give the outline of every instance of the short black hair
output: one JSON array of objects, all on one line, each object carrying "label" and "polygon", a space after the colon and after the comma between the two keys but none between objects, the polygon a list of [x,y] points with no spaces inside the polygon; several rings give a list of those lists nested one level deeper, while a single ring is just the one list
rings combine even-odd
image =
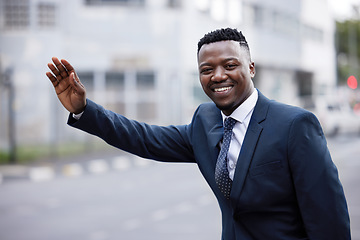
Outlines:
[{"label": "short black hair", "polygon": [[229,28],[225,28],[223,29],[218,29],[214,31],[210,32],[206,34],[199,40],[197,53],[200,53],[199,52],[201,48],[204,44],[208,44],[216,42],[223,41],[231,40],[239,42],[240,46],[242,46],[246,48],[249,53],[249,57],[250,55],[250,50],[247,42],[244,36],[241,31],[239,31],[236,29]]}]

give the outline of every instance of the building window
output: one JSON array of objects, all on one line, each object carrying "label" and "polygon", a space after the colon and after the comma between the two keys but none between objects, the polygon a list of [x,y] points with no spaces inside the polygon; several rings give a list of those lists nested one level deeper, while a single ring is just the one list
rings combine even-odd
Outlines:
[{"label": "building window", "polygon": [[85,71],[83,72],[77,72],[77,75],[82,83],[85,87],[87,91],[87,96],[90,98],[94,98],[94,73],[89,71]]},{"label": "building window", "polygon": [[54,3],[39,3],[37,7],[37,14],[38,14],[37,18],[38,22],[38,26],[41,28],[50,28],[55,26],[55,19],[56,13],[55,15],[56,8]]},{"label": "building window", "polygon": [[94,89],[94,73],[92,72],[77,72],[77,75],[80,80],[85,87],[88,91],[93,91]]},{"label": "building window", "polygon": [[93,88],[94,86],[94,73],[92,72],[78,72],[77,75],[80,80],[83,84],[84,85],[89,88]]},{"label": "building window", "polygon": [[136,75],[136,84],[139,89],[153,89],[155,86],[155,74],[152,72],[137,72]]},{"label": "building window", "polygon": [[105,77],[106,85],[106,89],[110,91],[113,90],[123,89],[124,87],[124,85],[125,77],[123,72],[106,72]]},{"label": "building window", "polygon": [[180,9],[181,7],[181,0],[168,0],[167,2],[167,6],[172,9]]},{"label": "building window", "polygon": [[85,3],[88,5],[117,5],[134,6],[144,6],[145,4],[145,0],[85,0]]},{"label": "building window", "polygon": [[106,99],[106,108],[108,108],[120,114],[125,114],[126,107],[125,98],[124,100],[125,82],[125,76],[124,72],[112,71],[110,71],[105,73],[105,77]]},{"label": "building window", "polygon": [[13,30],[21,30],[28,29],[30,25],[30,11],[29,0],[4,0],[3,4],[4,20],[4,24],[6,29]]},{"label": "building window", "polygon": [[313,92],[312,90],[313,86],[313,73],[299,70],[300,71],[296,71],[296,78],[298,86],[298,95],[301,97],[307,96],[311,96]]},{"label": "building window", "polygon": [[322,42],[324,38],[324,33],[321,29],[308,25],[304,24],[303,27],[303,34],[304,38],[310,39],[317,42]]}]

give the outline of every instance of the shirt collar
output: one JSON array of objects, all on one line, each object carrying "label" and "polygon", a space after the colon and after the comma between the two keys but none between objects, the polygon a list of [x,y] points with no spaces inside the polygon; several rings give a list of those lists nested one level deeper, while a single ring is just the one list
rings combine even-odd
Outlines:
[{"label": "shirt collar", "polygon": [[228,117],[232,117],[233,118],[241,123],[243,123],[246,118],[253,110],[255,106],[258,99],[258,92],[255,88],[253,92],[240,106],[239,106],[234,110],[230,116],[226,116],[221,110],[223,121]]}]

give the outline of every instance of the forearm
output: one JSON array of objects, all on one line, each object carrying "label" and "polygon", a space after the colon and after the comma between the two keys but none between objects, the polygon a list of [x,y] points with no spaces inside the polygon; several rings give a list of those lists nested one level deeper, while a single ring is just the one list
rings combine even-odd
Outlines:
[{"label": "forearm", "polygon": [[128,119],[123,116],[107,110],[91,101],[87,99],[87,105],[83,114],[79,120],[74,119],[70,114],[68,124],[74,127],[101,138],[109,144],[123,150],[145,158],[149,158],[161,161],[174,162],[194,162],[191,145],[188,140],[187,133],[187,126],[170,126],[168,127],[154,126]]}]

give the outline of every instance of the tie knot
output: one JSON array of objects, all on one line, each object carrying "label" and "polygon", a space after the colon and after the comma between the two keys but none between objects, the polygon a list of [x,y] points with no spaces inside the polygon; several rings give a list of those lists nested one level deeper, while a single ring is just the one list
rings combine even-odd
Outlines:
[{"label": "tie knot", "polygon": [[236,122],[236,120],[230,117],[229,117],[225,119],[224,124],[224,129],[228,130],[232,130]]}]

